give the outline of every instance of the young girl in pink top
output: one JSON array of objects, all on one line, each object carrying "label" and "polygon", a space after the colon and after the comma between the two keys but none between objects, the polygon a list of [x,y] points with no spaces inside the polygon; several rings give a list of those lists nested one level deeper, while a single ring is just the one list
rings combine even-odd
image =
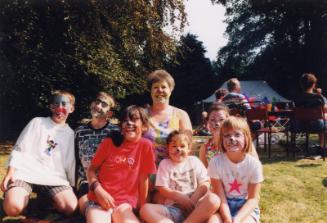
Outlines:
[{"label": "young girl in pink top", "polygon": [[201,145],[199,153],[199,158],[207,168],[210,160],[215,156],[220,153],[220,151],[218,147],[218,135],[220,126],[223,121],[229,117],[229,111],[228,107],[221,103],[215,103],[209,108],[208,112],[207,123],[209,130],[212,135],[212,136],[205,144]]},{"label": "young girl in pink top", "polygon": [[152,142],[142,137],[142,133],[147,130],[148,125],[148,121],[144,110],[140,107],[133,105],[124,110],[121,121],[121,134],[103,140],[98,149],[87,172],[88,181],[90,186],[90,190],[88,194],[89,201],[86,205],[85,215],[88,223],[99,222],[111,222],[111,218],[115,222],[139,222],[132,210],[140,207],[146,202],[148,191],[148,178],[149,174],[154,174],[156,170],[154,158],[154,150]]}]

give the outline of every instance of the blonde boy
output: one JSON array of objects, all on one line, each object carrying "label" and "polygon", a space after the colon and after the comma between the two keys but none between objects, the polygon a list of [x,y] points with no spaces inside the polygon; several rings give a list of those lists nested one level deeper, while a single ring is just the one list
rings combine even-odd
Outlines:
[{"label": "blonde boy", "polygon": [[50,105],[51,117],[37,117],[31,120],[21,133],[14,147],[10,157],[7,173],[3,179],[0,187],[5,194],[3,205],[4,210],[8,216],[16,216],[22,213],[28,204],[29,196],[32,191],[39,192],[45,192],[52,198],[58,211],[68,215],[72,214],[77,207],[77,200],[70,185],[74,186],[75,170],[74,143],[74,132],[66,122],[68,115],[74,111],[75,98],[71,93],[61,90],[53,91],[50,101]]}]

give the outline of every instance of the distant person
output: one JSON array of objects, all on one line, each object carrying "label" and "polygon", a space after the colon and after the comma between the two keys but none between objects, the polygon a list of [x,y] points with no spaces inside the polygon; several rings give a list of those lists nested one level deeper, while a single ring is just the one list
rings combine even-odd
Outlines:
[{"label": "distant person", "polygon": [[104,139],[97,150],[87,171],[87,176],[90,187],[89,186],[88,199],[86,205],[85,214],[87,223],[110,222],[125,222],[136,223],[140,222],[133,211],[143,206],[147,199],[148,193],[148,189],[149,175],[156,172],[153,143],[149,140],[142,137],[142,133],[148,129],[148,120],[144,109],[138,106],[132,105],[124,110],[120,119],[121,130],[121,134],[116,134],[109,138]]},{"label": "distant person", "polygon": [[251,135],[248,124],[245,119],[231,116],[223,122],[219,134],[218,143],[223,152],[221,155],[215,157],[210,161],[208,169],[208,174],[210,177],[213,191],[218,195],[221,200],[221,204],[219,208],[219,213],[217,213],[207,222],[214,223],[214,222],[221,223],[225,222],[242,223],[256,223],[260,221],[260,213],[259,204],[261,185],[263,181],[263,169],[260,161],[249,154],[251,151]]},{"label": "distant person", "polygon": [[21,133],[16,143],[10,156],[7,172],[1,183],[1,188],[4,193],[4,199],[3,206],[5,213],[9,216],[15,216],[20,215],[27,206],[30,195],[32,191],[39,193],[40,192],[46,193],[53,201],[58,211],[68,215],[73,214],[77,207],[77,199],[72,189],[75,183],[74,131],[65,123],[68,117],[74,110],[75,97],[70,92],[59,90],[52,93],[49,107],[52,114],[51,117],[37,117],[31,120]]},{"label": "distant person", "polygon": [[242,94],[241,93],[241,86],[240,82],[237,78],[233,78],[229,80],[228,79],[227,86],[229,92],[223,97],[222,102],[226,104],[229,108],[242,108],[246,110],[249,109],[251,109],[251,107],[248,101],[244,95]]},{"label": "distant person", "polygon": [[167,139],[167,144],[169,156],[169,159],[165,159],[160,162],[156,180],[156,186],[164,199],[164,204],[145,204],[141,210],[141,216],[146,222],[151,223],[164,222],[168,223],[173,222],[179,223],[186,222],[206,222],[214,213],[218,209],[220,202],[219,198],[214,194],[209,192],[209,188],[210,184],[206,169],[199,159],[195,156],[190,156],[192,141],[191,136],[183,131],[174,130],[176,131],[171,132]]},{"label": "distant person", "polygon": [[[317,79],[315,75],[311,73],[306,73],[304,74],[303,74],[300,80],[300,84],[303,91],[299,96],[299,97],[295,99],[295,106],[298,107],[306,107],[308,108],[322,106],[325,114],[327,113],[327,109],[326,98],[322,95],[321,90],[318,89],[318,94],[316,91]],[[309,126],[304,126],[304,124],[300,122],[293,123],[293,128],[296,128],[297,130],[306,129],[310,129],[316,131],[318,131],[324,128],[324,120],[316,120],[318,121],[311,122]],[[320,147],[324,147],[324,136],[322,132],[320,135],[319,133],[319,141]]]},{"label": "distant person", "polygon": [[76,183],[77,191],[77,195],[79,199],[79,205],[81,213],[84,214],[85,203],[87,200],[87,194],[89,189],[87,180],[86,176],[86,172],[97,149],[99,144],[101,143],[104,138],[111,136],[112,131],[117,131],[119,130],[118,126],[111,124],[109,119],[112,115],[112,110],[115,106],[115,102],[112,96],[105,92],[99,92],[93,100],[90,105],[90,111],[92,118],[89,122],[82,125],[78,127],[75,131],[75,150],[77,166],[77,185]]},{"label": "distant person", "polygon": [[[218,143],[219,131],[222,124],[226,119],[230,116],[228,107],[222,103],[216,103],[212,104],[208,111],[208,127],[212,136],[207,142],[201,145],[199,153],[199,157],[205,166],[206,167],[208,167],[208,164],[212,158],[222,153],[222,149],[220,148]],[[251,143],[251,150],[250,154],[254,156],[255,158],[259,159],[257,152],[252,142]]]},{"label": "distant person", "polygon": [[216,102],[222,102],[223,98],[228,94],[228,90],[224,88],[220,88],[215,91]]}]

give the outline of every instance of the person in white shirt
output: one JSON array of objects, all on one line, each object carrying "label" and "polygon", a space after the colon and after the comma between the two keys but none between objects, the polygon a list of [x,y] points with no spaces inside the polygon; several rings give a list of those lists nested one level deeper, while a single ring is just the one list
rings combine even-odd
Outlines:
[{"label": "person in white shirt", "polygon": [[191,138],[187,131],[181,130],[175,130],[170,133],[167,139],[168,154],[170,158],[162,160],[159,165],[156,180],[156,186],[159,192],[164,199],[164,204],[152,204],[148,203],[143,206],[140,213],[142,219],[149,223],[164,222],[173,222],[177,223],[184,222],[204,222],[215,213],[219,206],[220,202],[219,198],[215,194],[210,192],[209,189],[210,184],[206,169],[200,160],[194,156],[189,156],[191,148]]},{"label": "person in white shirt", "polygon": [[42,192],[46,193],[53,199],[55,206],[59,212],[69,215],[73,214],[77,207],[77,199],[72,189],[75,183],[75,167],[74,144],[74,132],[66,122],[68,117],[74,110],[75,97],[69,92],[61,90],[53,91],[50,101],[50,105],[51,117],[36,117],[31,120],[21,133],[15,144],[9,159],[7,172],[1,183],[1,189],[5,194],[3,204],[4,211],[9,216],[16,216],[22,213],[28,204],[29,196],[31,192]]},{"label": "person in white shirt", "polygon": [[219,132],[218,145],[222,148],[223,152],[222,154],[213,158],[209,163],[208,174],[211,179],[211,182],[213,190],[221,199],[221,205],[218,212],[210,218],[208,222],[213,223],[215,222],[220,223],[224,222],[235,223],[250,223],[259,222],[260,212],[258,207],[261,185],[263,178],[262,164],[259,160],[249,154],[251,152],[252,146],[251,134],[247,123],[245,119],[231,116],[224,121]]}]

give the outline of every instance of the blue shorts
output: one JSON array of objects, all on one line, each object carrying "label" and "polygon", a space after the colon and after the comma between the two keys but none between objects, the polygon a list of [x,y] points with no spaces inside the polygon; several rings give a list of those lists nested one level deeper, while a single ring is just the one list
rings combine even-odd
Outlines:
[{"label": "blue shorts", "polygon": [[[235,217],[238,211],[239,211],[246,201],[246,199],[240,198],[227,198],[228,205],[231,213],[232,217]],[[258,207],[256,207],[252,212],[250,215],[256,222],[259,222],[260,218],[260,211]]]},{"label": "blue shorts", "polygon": [[[319,131],[324,129],[324,122],[321,118],[320,120],[316,120],[304,123],[305,122],[296,121],[292,123],[291,124],[291,131],[299,132],[304,131]],[[327,131],[327,122],[325,128]]]},{"label": "blue shorts", "polygon": [[171,219],[174,223],[182,223],[185,219],[183,213],[181,209],[175,206],[171,205],[165,205],[165,207],[167,211],[167,217]]}]

